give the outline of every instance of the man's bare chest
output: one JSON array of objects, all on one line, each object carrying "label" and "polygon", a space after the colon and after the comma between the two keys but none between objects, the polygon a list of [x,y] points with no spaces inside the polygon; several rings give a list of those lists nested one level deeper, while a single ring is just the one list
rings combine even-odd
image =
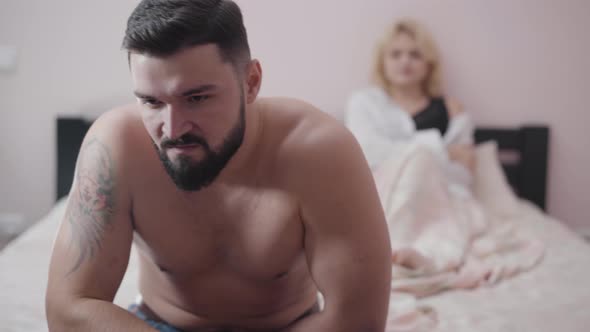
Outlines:
[{"label": "man's bare chest", "polygon": [[234,273],[242,277],[256,279],[270,279],[287,271],[303,254],[303,227],[296,201],[287,194],[279,190],[239,188],[219,196],[190,201],[160,192],[145,192],[134,199],[133,217],[136,236],[135,241],[138,246],[160,269],[178,276],[189,276],[224,273]]}]

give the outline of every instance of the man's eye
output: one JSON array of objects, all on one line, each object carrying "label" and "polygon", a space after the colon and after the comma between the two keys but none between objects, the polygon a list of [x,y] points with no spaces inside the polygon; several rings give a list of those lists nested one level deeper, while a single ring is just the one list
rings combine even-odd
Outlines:
[{"label": "man's eye", "polygon": [[141,103],[151,108],[156,108],[160,106],[161,104],[162,103],[154,99],[141,99]]},{"label": "man's eye", "polygon": [[210,97],[207,95],[196,95],[194,96],[190,96],[188,99],[189,102],[192,103],[198,103],[206,100]]}]

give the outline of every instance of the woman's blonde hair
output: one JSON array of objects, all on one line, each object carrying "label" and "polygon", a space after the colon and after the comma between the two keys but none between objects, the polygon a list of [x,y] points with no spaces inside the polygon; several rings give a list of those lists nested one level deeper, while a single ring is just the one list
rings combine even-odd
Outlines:
[{"label": "woman's blonde hair", "polygon": [[442,96],[440,61],[436,45],[430,33],[421,25],[414,20],[410,19],[403,19],[394,23],[387,31],[377,46],[374,65],[374,82],[390,94],[392,87],[385,73],[384,62],[387,48],[393,38],[400,34],[406,34],[412,38],[417,44],[421,54],[429,66],[429,70],[423,86],[424,92],[431,97]]}]

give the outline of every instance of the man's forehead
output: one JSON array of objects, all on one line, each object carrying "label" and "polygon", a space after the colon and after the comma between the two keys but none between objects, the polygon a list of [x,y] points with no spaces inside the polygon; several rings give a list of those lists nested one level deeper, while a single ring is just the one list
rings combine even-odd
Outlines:
[{"label": "man's forehead", "polygon": [[147,52],[138,53],[140,52],[129,51],[129,60],[131,68],[155,65],[160,66],[185,66],[209,68],[212,66],[220,67],[230,65],[224,61],[218,46],[214,44],[203,44],[184,48],[170,55],[154,55]]},{"label": "man's forehead", "polygon": [[133,80],[137,94],[151,95],[158,91],[173,95],[183,95],[185,91],[203,86],[212,86],[219,88],[233,82],[234,71],[231,64],[223,62],[215,45],[202,45],[187,49],[167,57],[160,57],[136,53],[130,53],[130,64]]}]

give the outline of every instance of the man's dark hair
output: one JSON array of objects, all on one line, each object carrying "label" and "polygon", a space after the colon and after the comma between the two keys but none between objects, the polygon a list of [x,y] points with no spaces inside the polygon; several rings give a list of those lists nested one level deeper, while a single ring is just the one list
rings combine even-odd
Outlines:
[{"label": "man's dark hair", "polygon": [[250,60],[250,51],[241,11],[237,4],[230,0],[142,0],[128,19],[127,27],[123,43],[123,48],[130,52],[134,52],[159,57],[169,56],[190,47],[208,44],[214,44],[218,46],[223,61],[231,63],[235,66],[245,63]]}]

